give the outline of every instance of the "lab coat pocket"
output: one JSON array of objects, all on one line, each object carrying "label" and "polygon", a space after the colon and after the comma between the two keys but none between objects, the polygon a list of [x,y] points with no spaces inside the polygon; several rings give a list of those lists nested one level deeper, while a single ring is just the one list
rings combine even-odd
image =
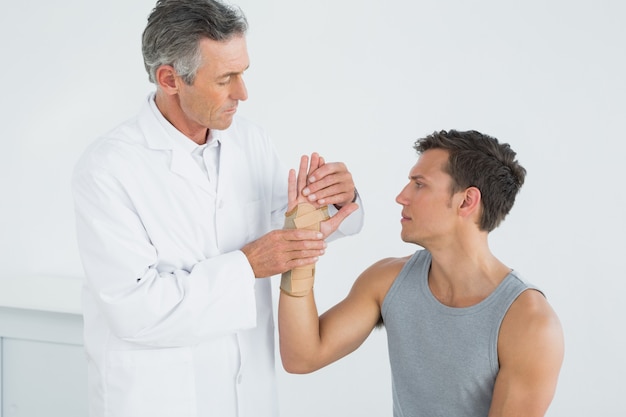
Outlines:
[{"label": "lab coat pocket", "polygon": [[160,417],[196,417],[196,403],[193,367],[191,351],[187,348],[169,348],[163,349],[120,351],[110,351],[108,357],[106,398],[108,415],[118,417],[137,417],[141,416]]},{"label": "lab coat pocket", "polygon": [[234,202],[231,204],[225,204],[218,209],[216,222],[218,241],[218,246],[223,253],[239,249],[249,242],[257,239],[269,231],[270,215],[269,210],[266,206],[265,200],[254,200],[256,201],[238,202]]}]

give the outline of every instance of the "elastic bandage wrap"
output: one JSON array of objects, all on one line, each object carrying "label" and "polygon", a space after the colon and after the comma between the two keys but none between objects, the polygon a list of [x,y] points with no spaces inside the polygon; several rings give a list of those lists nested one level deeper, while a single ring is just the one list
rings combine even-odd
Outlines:
[{"label": "elastic bandage wrap", "polygon": [[[285,218],[284,229],[303,229],[320,231],[320,223],[329,218],[327,205],[317,209],[312,205],[308,203],[300,203],[292,210],[285,214]],[[307,266],[297,267],[282,274],[281,279],[281,290],[291,296],[302,297],[309,293],[313,287],[315,275],[315,265],[305,265]]]}]

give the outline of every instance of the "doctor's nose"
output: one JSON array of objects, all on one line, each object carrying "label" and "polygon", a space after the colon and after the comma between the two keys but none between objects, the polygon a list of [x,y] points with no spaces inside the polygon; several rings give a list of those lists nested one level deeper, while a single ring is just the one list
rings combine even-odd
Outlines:
[{"label": "doctor's nose", "polygon": [[245,101],[248,97],[248,94],[246,86],[242,76],[238,76],[233,84],[231,92],[231,98],[235,100]]}]

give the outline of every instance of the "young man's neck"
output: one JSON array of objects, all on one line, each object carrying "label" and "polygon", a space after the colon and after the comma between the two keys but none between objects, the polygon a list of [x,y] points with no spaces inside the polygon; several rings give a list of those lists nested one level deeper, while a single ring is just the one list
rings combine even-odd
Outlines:
[{"label": "young man's neck", "polygon": [[491,294],[495,289],[510,272],[511,270],[494,256],[489,249],[485,240],[484,242],[474,242],[469,245],[460,245],[453,243],[440,250],[431,250],[432,262],[429,274],[429,286],[434,296],[443,304],[453,307],[467,307],[478,303]]}]

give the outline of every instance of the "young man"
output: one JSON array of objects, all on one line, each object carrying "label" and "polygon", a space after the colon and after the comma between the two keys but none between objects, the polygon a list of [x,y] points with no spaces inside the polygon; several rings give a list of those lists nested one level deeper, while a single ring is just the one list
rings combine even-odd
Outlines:
[{"label": "young man", "polygon": [[[382,321],[387,332],[392,378],[394,417],[507,416],[539,417],[544,415],[553,397],[563,357],[563,338],[559,320],[542,293],[522,280],[519,274],[498,260],[488,248],[488,234],[507,216],[525,179],[525,171],[515,159],[516,154],[509,146],[478,132],[440,131],[414,143],[420,157],[409,173],[409,182],[395,200],[402,206],[402,240],[424,247],[408,257],[384,259],[374,264],[361,274],[344,300],[319,317],[311,286],[296,296],[286,285],[281,292],[279,307],[280,349],[285,370],[294,373],[308,373],[327,365],[354,351]],[[292,175],[289,208],[304,202],[299,190],[306,186],[300,178],[296,186]],[[306,175],[302,168],[299,177]]]},{"label": "young man", "polygon": [[[73,182],[79,247],[85,270],[84,301],[85,346],[88,362],[90,416],[122,417],[273,417],[277,415],[271,285],[268,277],[314,262],[326,246],[322,235],[315,231],[281,230],[287,199],[286,174],[267,135],[258,126],[236,116],[237,105],[249,97],[242,77],[249,64],[245,35],[248,23],[240,10],[213,0],[160,0],[150,15],[142,38],[145,67],[157,90],[147,98],[139,115],[106,134],[86,151],[76,167]],[[353,179],[343,163],[318,164],[309,196],[317,204],[330,205],[331,224],[338,224],[349,212],[334,210],[356,199]],[[361,226],[358,213],[350,225],[342,225],[342,234],[357,233]]]}]

